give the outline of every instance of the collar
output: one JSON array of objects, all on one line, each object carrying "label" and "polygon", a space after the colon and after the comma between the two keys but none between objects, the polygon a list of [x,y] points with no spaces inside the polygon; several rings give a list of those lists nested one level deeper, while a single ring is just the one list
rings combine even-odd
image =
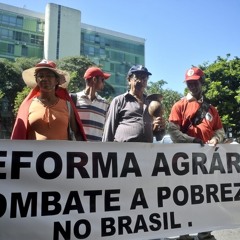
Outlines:
[{"label": "collar", "polygon": [[187,101],[192,102],[192,101],[196,101],[200,103],[204,102],[203,101],[203,96],[198,100],[190,93],[189,92],[186,96]]},{"label": "collar", "polygon": [[[129,90],[125,93],[124,94],[125,96],[129,95],[133,97],[135,97],[131,94],[130,94]],[[145,94],[143,94],[143,99],[146,99],[147,95]]]},{"label": "collar", "polygon": [[[88,98],[88,96],[85,90],[84,90],[80,92],[79,91],[79,96],[82,97]],[[101,98],[101,97],[96,91],[95,94],[96,99],[100,100]]]}]

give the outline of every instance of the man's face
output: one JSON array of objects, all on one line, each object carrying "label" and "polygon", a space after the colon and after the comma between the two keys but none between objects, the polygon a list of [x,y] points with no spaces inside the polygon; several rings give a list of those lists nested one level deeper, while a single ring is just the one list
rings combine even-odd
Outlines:
[{"label": "man's face", "polygon": [[105,79],[103,77],[99,76],[97,78],[96,76],[96,81],[95,85],[96,91],[102,91],[104,87],[105,81]]},{"label": "man's face", "polygon": [[144,73],[135,73],[135,75],[134,73],[130,79],[130,86],[133,90],[133,88],[139,91],[145,91],[143,90],[147,87],[148,75]]},{"label": "man's face", "polygon": [[200,81],[198,80],[190,80],[186,81],[187,86],[189,90],[194,97],[200,96],[202,92],[202,86]]}]

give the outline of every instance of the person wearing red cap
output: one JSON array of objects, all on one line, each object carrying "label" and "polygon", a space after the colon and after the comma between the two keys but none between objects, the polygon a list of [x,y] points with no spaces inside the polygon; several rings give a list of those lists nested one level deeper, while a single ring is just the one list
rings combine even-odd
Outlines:
[{"label": "person wearing red cap", "polygon": [[[187,85],[189,91],[186,96],[181,99],[173,105],[169,118],[168,131],[174,143],[200,143],[203,147],[204,143],[211,144],[214,146],[218,143],[220,143],[224,140],[225,134],[220,117],[215,107],[207,103],[203,97],[202,86],[204,83],[205,76],[203,71],[199,68],[193,67],[186,71],[185,77],[185,81]],[[209,232],[198,233],[198,239],[201,240],[207,239],[210,240],[215,240],[215,237]],[[184,235],[177,238],[180,240],[192,240],[195,238],[188,235]]]},{"label": "person wearing red cap", "polygon": [[102,98],[98,93],[99,91],[103,90],[104,86],[104,81],[108,79],[112,75],[104,72],[98,67],[92,66],[87,69],[84,75],[85,83],[86,85],[84,90],[79,92],[70,94],[75,104],[82,121],[85,133],[88,141],[102,141],[103,128],[104,128],[106,113],[108,109],[109,105],[106,99]]},{"label": "person wearing red cap", "polygon": [[46,140],[73,140],[86,141],[86,138],[82,124],[76,109],[72,101],[66,88],[70,80],[70,77],[68,73],[62,70],[58,69],[53,61],[46,60],[44,59],[34,67],[27,69],[22,72],[22,76],[24,81],[28,87],[33,88],[28,95],[20,105],[11,136],[11,139]]}]

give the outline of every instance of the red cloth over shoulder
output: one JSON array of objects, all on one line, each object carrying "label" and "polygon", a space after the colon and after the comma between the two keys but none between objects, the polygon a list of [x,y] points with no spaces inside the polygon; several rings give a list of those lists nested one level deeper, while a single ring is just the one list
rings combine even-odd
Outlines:
[{"label": "red cloth over shoulder", "polygon": [[[40,88],[36,87],[35,88],[31,90],[27,97],[24,100],[20,106],[18,112],[13,129],[11,137],[12,140],[22,140],[27,139],[27,131],[28,119],[29,107],[31,103],[33,98],[39,96],[40,94],[39,89]],[[88,141],[87,140],[83,127],[82,123],[76,108],[67,90],[64,88],[59,87],[56,91],[56,95],[60,98],[70,102],[72,107],[74,111],[75,118],[81,134],[84,141]]]}]

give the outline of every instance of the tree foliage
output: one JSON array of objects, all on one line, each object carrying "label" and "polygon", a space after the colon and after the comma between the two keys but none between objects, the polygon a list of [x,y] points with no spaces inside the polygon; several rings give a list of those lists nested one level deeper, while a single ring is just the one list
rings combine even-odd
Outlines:
[{"label": "tree foliage", "polygon": [[4,94],[8,101],[10,106],[12,107],[14,102],[15,97],[17,92],[19,91],[23,88],[24,84],[21,80],[21,71],[17,68],[15,67],[14,63],[4,59],[5,60],[0,60],[0,89]]},{"label": "tree foliage", "polygon": [[[68,92],[77,92],[83,90],[85,87],[85,81],[83,77],[85,72],[89,66],[95,65],[91,60],[83,56],[76,57],[69,57],[60,59],[56,63],[58,68],[69,72],[71,81],[68,86]],[[15,93],[14,97],[13,112],[15,116],[21,103],[30,91],[30,88],[26,87],[21,77],[21,72],[26,69],[30,68],[36,65],[42,59],[34,58],[18,58],[13,64],[15,68],[19,73],[18,79],[21,78],[21,86],[20,91],[16,92]],[[104,97],[108,98],[115,92],[112,86],[105,81],[105,86],[101,94]]]},{"label": "tree foliage", "polygon": [[237,56],[230,60],[230,54],[227,54],[226,58],[218,57],[216,61],[211,64],[205,63],[199,67],[204,70],[206,77],[204,87],[203,86],[205,96],[210,103],[217,108],[223,124],[225,129],[227,133],[231,132],[234,137],[240,137],[240,106],[239,108],[240,99],[239,95],[240,91],[240,60]]},{"label": "tree foliage", "polygon": [[[75,57],[68,57],[60,59],[57,63],[58,67],[59,68],[68,71],[70,74],[71,80],[68,86],[68,87],[69,92],[77,92],[83,90],[85,87],[85,81],[83,77],[85,72],[89,66],[95,66],[97,65],[88,58],[83,56],[77,56]],[[103,90],[102,92],[102,96],[106,98],[110,97],[114,92],[114,90],[112,86],[105,81],[105,85]],[[100,67],[102,66],[97,66]]]},{"label": "tree foliage", "polygon": [[70,76],[71,80],[68,86],[69,93],[70,92],[78,92],[81,88],[81,90],[85,88],[85,81],[83,77],[85,72],[89,66],[96,65],[91,60],[83,56],[77,56],[75,57],[66,57],[61,59],[57,61],[57,64],[58,68],[59,68],[66,71],[70,73]]},{"label": "tree foliage", "polygon": [[0,90],[0,101],[4,96],[4,92],[3,94],[2,90]]},{"label": "tree foliage", "polygon": [[16,58],[14,64],[14,65],[21,73],[24,69],[25,70],[34,66],[39,62],[42,60],[39,58],[28,58],[22,57],[20,58]]},{"label": "tree foliage", "polygon": [[22,91],[18,93],[15,99],[14,104],[13,112],[16,117],[19,107],[30,91],[31,89],[29,87],[25,86]]}]

